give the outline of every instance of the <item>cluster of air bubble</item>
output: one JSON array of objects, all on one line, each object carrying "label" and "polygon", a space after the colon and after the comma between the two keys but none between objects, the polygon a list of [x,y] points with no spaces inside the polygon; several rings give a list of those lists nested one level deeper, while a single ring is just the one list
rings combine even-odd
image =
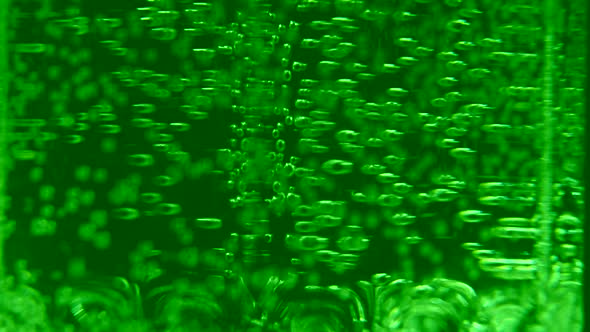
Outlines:
[{"label": "cluster of air bubble", "polygon": [[[581,331],[581,281],[583,269],[584,185],[581,178],[584,134],[584,17],[587,6],[581,1],[543,0],[555,4],[557,18],[546,23],[544,9],[535,1],[455,0],[288,0],[284,1],[92,0],[13,0],[0,14],[1,49],[0,69],[9,68],[8,96],[0,95],[0,147],[6,150],[0,161],[0,217],[1,263],[0,328],[9,331],[491,331]],[[549,101],[553,107],[553,159],[544,160],[543,108]],[[549,199],[553,214],[551,235],[541,225],[540,201]],[[542,162],[553,166],[552,191],[540,190]],[[547,303],[537,303],[535,295],[539,287],[547,288]],[[545,49],[549,23],[556,42],[552,50]],[[547,101],[546,75],[551,75],[553,100]],[[548,285],[538,283],[541,268],[549,270]],[[538,239],[552,239],[540,248]]]}]

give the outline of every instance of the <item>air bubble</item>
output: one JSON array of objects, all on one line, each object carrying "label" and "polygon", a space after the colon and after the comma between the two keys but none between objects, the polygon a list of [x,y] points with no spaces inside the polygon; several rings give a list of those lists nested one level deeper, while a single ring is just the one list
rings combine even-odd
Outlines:
[{"label": "air bubble", "polygon": [[465,159],[474,157],[477,152],[474,150],[467,148],[455,148],[451,150],[450,151],[450,155],[455,158],[458,159]]},{"label": "air bubble", "polygon": [[315,223],[307,221],[300,221],[295,223],[294,228],[295,226],[295,231],[301,233],[313,233],[318,231],[319,229],[319,225]]},{"label": "air bubble", "polygon": [[315,39],[303,39],[301,43],[301,48],[312,49],[316,48],[319,46],[320,42],[319,40]]},{"label": "air bubble", "polygon": [[221,228],[223,223],[221,219],[217,218],[199,218],[195,219],[195,226],[202,229],[206,229],[208,230],[215,229],[219,229]]},{"label": "air bubble", "polygon": [[376,178],[378,182],[383,183],[392,183],[399,179],[400,177],[400,176],[390,173],[381,173]]},{"label": "air bubble", "polygon": [[477,249],[472,251],[472,255],[477,259],[483,260],[484,259],[496,258],[499,256],[500,256],[498,252],[494,250],[487,250],[481,249]]},{"label": "air bubble", "polygon": [[462,211],[458,214],[459,218],[465,222],[470,223],[477,223],[486,221],[492,215],[479,210],[464,210],[466,211]]},{"label": "air bubble", "polygon": [[384,64],[382,68],[382,72],[390,74],[398,72],[401,68],[401,67],[394,64]]},{"label": "air bubble", "polygon": [[468,41],[460,41],[456,43],[455,43],[454,47],[459,50],[464,51],[468,51],[476,47],[476,44],[473,43]]},{"label": "air bubble", "polygon": [[341,238],[337,240],[337,245],[341,250],[346,251],[364,251],[369,247],[370,241],[369,239],[364,237],[358,236],[347,236]]},{"label": "air bubble", "polygon": [[414,48],[414,54],[417,56],[421,57],[425,57],[431,55],[434,51],[434,49],[429,48],[421,46]]},{"label": "air bubble", "polygon": [[456,78],[452,77],[446,77],[439,79],[437,82],[440,86],[445,87],[450,87],[454,86],[459,82]]},{"label": "air bubble", "polygon": [[328,238],[316,236],[310,236],[312,235],[308,236],[301,236],[298,241],[298,246],[301,250],[310,251],[314,251],[324,249],[328,246],[329,242]]},{"label": "air bubble", "polygon": [[325,162],[324,162],[321,167],[323,170],[330,174],[337,175],[349,174],[352,172],[354,164],[352,162],[341,160],[330,160]]},{"label": "air bubble", "polygon": [[404,97],[408,95],[409,91],[401,88],[389,88],[386,92],[389,96],[396,97]]},{"label": "air bubble", "polygon": [[380,206],[389,207],[395,207],[400,205],[402,201],[403,198],[399,196],[391,194],[382,194],[377,198],[377,202]]},{"label": "air bubble", "polygon": [[315,217],[314,216],[314,221],[321,227],[336,227],[341,225],[342,223],[342,218],[340,217],[329,215],[319,215]]},{"label": "air bubble", "polygon": [[370,175],[376,175],[382,173],[386,170],[386,167],[382,165],[378,164],[366,164],[361,167],[361,171],[363,174]]},{"label": "air bubble", "polygon": [[128,220],[134,220],[139,218],[140,214],[138,210],[133,208],[118,208],[112,211],[112,213],[113,217],[117,219]]},{"label": "air bubble", "polygon": [[453,32],[464,32],[469,25],[471,24],[466,21],[461,19],[458,20],[455,20],[448,23],[447,24],[447,29]]},{"label": "air bubble", "polygon": [[182,210],[180,206],[180,205],[172,203],[161,203],[157,204],[154,210],[155,213],[159,215],[163,215],[167,216],[171,215],[175,215],[179,214]]},{"label": "air bubble", "polygon": [[406,226],[412,224],[416,221],[417,217],[406,213],[397,213],[391,217],[390,221],[393,225],[400,226]]},{"label": "air bubble", "polygon": [[129,156],[128,160],[129,164],[133,166],[144,167],[150,166],[154,164],[153,156],[148,154],[136,154]]},{"label": "air bubble", "polygon": [[491,75],[491,71],[487,69],[483,68],[473,68],[475,69],[471,69],[468,71],[470,76],[475,79],[480,79],[489,78]]},{"label": "air bubble", "polygon": [[418,42],[418,41],[411,38],[398,38],[395,42],[398,46],[403,47],[410,47],[415,46]]},{"label": "air bubble", "polygon": [[459,193],[453,190],[447,189],[435,189],[430,192],[430,194],[431,198],[435,201],[440,202],[449,202],[459,197]]},{"label": "air bubble", "polygon": [[15,49],[16,53],[42,53],[46,51],[47,50],[47,46],[46,44],[36,43],[33,43],[29,44],[16,44]]},{"label": "air bubble", "polygon": [[535,239],[538,235],[538,229],[534,228],[518,227],[497,227],[492,229],[492,233],[495,237],[504,238],[520,239],[521,238]]},{"label": "air bubble", "polygon": [[446,68],[454,72],[459,72],[464,70],[467,68],[467,64],[465,62],[455,60],[457,61],[450,61],[446,63]]},{"label": "air bubble", "polygon": [[[399,57],[397,63],[403,66],[409,66],[413,65],[417,62],[419,61],[419,60],[413,57]],[[426,51],[425,49],[421,49],[421,50],[424,54]],[[418,52],[418,48],[416,48],[417,53]]]},{"label": "air bubble", "polygon": [[443,98],[434,98],[436,99],[432,99],[430,102],[433,107],[440,108],[445,107],[447,104],[447,100]]}]

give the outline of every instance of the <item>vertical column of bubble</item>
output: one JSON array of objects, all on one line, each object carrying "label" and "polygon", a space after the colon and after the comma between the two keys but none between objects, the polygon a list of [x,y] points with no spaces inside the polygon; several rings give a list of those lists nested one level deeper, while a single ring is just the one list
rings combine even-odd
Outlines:
[{"label": "vertical column of bubble", "polygon": [[264,20],[262,16],[271,14],[265,10],[267,6],[257,1],[251,1],[243,14],[238,14],[239,26],[242,33],[239,41],[236,45],[236,58],[241,67],[240,74],[236,77],[240,82],[242,88],[238,98],[240,113],[240,123],[234,129],[238,138],[235,152],[242,156],[242,160],[239,166],[237,186],[241,203],[237,215],[237,223],[247,234],[242,234],[243,246],[241,251],[244,263],[251,267],[256,263],[267,262],[268,254],[262,247],[270,241],[268,211],[263,205],[263,194],[268,184],[267,173],[270,163],[267,157],[268,147],[268,139],[264,136],[268,131],[264,124],[268,116],[267,112],[273,83],[266,74],[270,59],[268,50],[264,49],[267,36],[264,32],[263,26],[269,23]]},{"label": "vertical column of bubble", "polygon": [[[501,294],[504,302],[494,302],[484,295],[482,301],[494,318],[490,325],[508,330],[521,323],[526,311],[523,304],[524,298],[518,288],[528,288],[529,281],[534,279],[537,266],[529,253],[537,230],[530,218],[535,199],[534,173],[530,171],[535,159],[530,157],[535,151],[532,143],[534,128],[529,124],[535,121],[534,107],[540,89],[537,82],[540,56],[536,53],[541,40],[537,33],[541,20],[534,6],[519,5],[508,2],[483,2],[483,13],[481,31],[486,34],[477,42],[483,52],[479,54],[482,67],[469,70],[472,83],[483,82],[488,89],[482,91],[481,97],[493,107],[475,104],[467,105],[463,108],[473,116],[480,128],[472,138],[482,153],[477,174],[472,180],[480,182],[476,193],[481,210],[465,210],[457,215],[467,230],[477,230],[482,242],[494,250],[472,250],[473,258],[468,258],[465,262],[477,261],[480,269],[485,273],[473,281],[485,288],[489,286],[482,281],[490,277],[509,281],[493,283],[494,294]],[[457,116],[453,119],[460,122],[461,118]]]},{"label": "vertical column of bubble", "polygon": [[229,174],[228,189],[237,194],[229,200],[236,220],[232,235],[233,249],[237,251],[234,266],[254,292],[258,291],[265,285],[269,275],[274,273],[275,266],[272,261],[280,255],[273,255],[270,249],[274,246],[272,228],[280,226],[274,217],[280,216],[282,202],[277,196],[269,197],[274,192],[278,194],[283,192],[286,184],[282,181],[282,170],[284,155],[284,128],[280,122],[277,127],[273,125],[284,111],[276,95],[282,83],[274,64],[275,45],[278,41],[276,22],[276,15],[266,1],[249,1],[238,9],[230,8],[231,14],[236,16],[236,22],[231,23],[226,33],[229,38],[229,45],[225,43],[218,44],[218,52],[231,53],[230,74],[232,103],[230,148],[223,152],[233,159],[232,165],[228,167]]},{"label": "vertical column of bubble", "polygon": [[[488,73],[475,69],[469,71],[475,80],[487,76],[495,79],[488,82],[490,99],[494,104],[493,108],[485,109],[476,104],[465,107],[488,122],[483,124],[475,142],[485,151],[489,151],[482,159],[479,177],[484,180],[478,185],[479,204],[485,206],[486,212],[493,213],[480,215],[484,220],[486,215],[496,217],[511,216],[490,222],[496,227],[481,230],[482,240],[493,245],[496,253],[486,257],[485,252],[473,251],[473,256],[478,260],[481,269],[497,278],[511,280],[529,280],[533,278],[536,267],[532,259],[519,259],[523,256],[530,258],[528,252],[536,232],[534,225],[529,220],[534,199],[535,184],[523,181],[534,181],[534,175],[530,171],[533,160],[530,156],[534,150],[530,139],[523,139],[524,134],[534,136],[528,133],[534,128],[525,124],[529,121],[534,121],[535,112],[529,112],[536,101],[539,88],[535,87],[539,56],[535,53],[540,39],[537,34],[540,17],[533,6],[515,5],[509,3],[491,2],[485,8],[489,13],[485,27],[498,39],[485,38],[480,41],[481,48],[486,52],[483,63],[491,69]],[[464,210],[459,216],[466,224],[475,222],[477,215]],[[495,179],[499,182],[484,181],[491,178]],[[500,261],[495,260],[501,256]]]},{"label": "vertical column of bubble", "polygon": [[0,282],[4,280],[5,273],[4,266],[4,239],[6,238],[7,224],[5,218],[5,210],[7,202],[5,188],[7,173],[9,165],[8,142],[9,136],[8,115],[9,117],[8,104],[8,84],[9,80],[8,55],[8,29],[9,15],[11,0],[4,0],[0,2]]},{"label": "vertical column of bubble", "polygon": [[[312,97],[316,87],[311,84],[307,86],[305,82],[310,75],[312,56],[314,52],[312,44],[314,40],[303,38],[309,33],[308,20],[290,21],[288,28],[289,33],[287,37],[291,54],[283,59],[286,68],[285,72],[294,91],[294,102],[291,116],[288,120],[297,138],[297,167],[295,171],[295,179],[294,192],[290,196],[288,200],[293,208],[291,214],[294,225],[294,232],[287,235],[286,240],[287,247],[295,252],[297,256],[290,261],[299,271],[308,284],[319,284],[320,276],[315,255],[315,251],[327,248],[329,239],[325,237],[320,237],[318,233],[320,227],[312,220],[316,215],[314,202],[318,200],[318,188],[325,179],[319,176],[316,171],[318,165],[317,154],[320,148],[327,148],[321,145],[317,138],[323,134],[313,129],[312,119],[309,115],[310,111],[315,105]],[[296,12],[309,14],[313,13],[313,9],[307,4],[297,4]],[[302,58],[303,51],[307,51],[308,57]],[[293,10],[291,15],[298,15]]]},{"label": "vertical column of bubble", "polygon": [[542,79],[542,155],[540,163],[538,186],[539,186],[538,211],[538,225],[540,233],[536,245],[536,253],[538,273],[538,301],[540,305],[546,303],[547,297],[547,286],[551,264],[550,259],[552,252],[552,244],[554,217],[552,210],[553,199],[553,172],[554,166],[553,162],[554,108],[553,100],[554,78],[556,69],[555,64],[555,32],[557,0],[544,0],[543,6],[544,30],[544,45]]},{"label": "vertical column of bubble", "polygon": [[539,233],[536,256],[539,263],[537,286],[537,301],[540,309],[537,316],[542,324],[547,327],[547,331],[560,331],[565,330],[580,331],[583,325],[581,276],[584,268],[582,261],[583,203],[579,178],[582,176],[581,159],[584,153],[583,128],[585,119],[581,116],[584,97],[583,92],[583,79],[587,73],[587,69],[580,65],[587,47],[578,47],[586,42],[584,30],[581,26],[587,7],[578,2],[565,2],[546,0],[543,7],[545,17],[542,118],[543,156],[538,172],[540,178],[539,199],[537,210]]},{"label": "vertical column of bubble", "polygon": [[[550,280],[554,282],[580,282],[583,265],[581,260],[582,250],[583,221],[584,216],[582,207],[584,203],[580,178],[582,174],[582,160],[584,153],[584,133],[583,129],[585,120],[583,116],[584,86],[583,80],[587,69],[583,65],[585,48],[576,46],[584,44],[585,31],[581,26],[583,22],[584,10],[566,10],[570,8],[584,8],[583,4],[576,2],[572,2],[563,5],[564,9],[570,15],[563,15],[564,23],[556,27],[556,53],[554,57],[558,68],[554,82],[556,93],[554,97],[554,141],[553,170],[554,184],[553,207],[555,212],[553,247],[553,254],[559,256],[559,262],[552,261],[553,265]],[[568,44],[561,44],[557,42],[563,40],[569,40]],[[563,25],[568,26],[567,30],[563,29]]]},{"label": "vertical column of bubble", "polygon": [[[334,11],[329,11],[324,3],[304,3],[297,5],[296,11],[306,15],[298,22],[290,22],[301,34],[301,38],[292,44],[297,55],[292,61],[293,84],[298,87],[294,105],[293,124],[299,136],[297,145],[301,163],[294,173],[300,182],[296,187],[301,195],[299,200],[303,203],[295,208],[292,215],[295,219],[295,234],[288,238],[288,243],[300,256],[292,261],[298,264],[310,284],[323,284],[336,275],[339,279],[358,265],[360,254],[367,249],[369,240],[365,233],[362,213],[358,210],[348,215],[348,196],[355,186],[350,184],[359,171],[355,165],[361,162],[364,148],[357,140],[358,133],[352,129],[345,116],[353,115],[355,106],[359,108],[366,102],[361,97],[358,78],[351,78],[364,73],[370,80],[374,75],[366,72],[369,66],[357,62],[359,45],[355,43],[355,32],[360,32],[357,20],[344,16],[354,16],[365,7],[363,1],[345,3],[355,8],[342,9],[342,2],[336,2]],[[340,16],[325,20],[326,14]],[[347,106],[342,113],[341,106]]]}]

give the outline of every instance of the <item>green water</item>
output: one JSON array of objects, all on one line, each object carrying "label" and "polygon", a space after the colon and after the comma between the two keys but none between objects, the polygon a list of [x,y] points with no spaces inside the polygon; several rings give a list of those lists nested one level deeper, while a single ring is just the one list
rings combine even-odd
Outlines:
[{"label": "green water", "polygon": [[0,309],[0,331],[125,331],[342,331],[346,332],[421,331],[518,332],[583,331],[584,201],[586,10],[585,1],[429,0],[238,1],[134,0],[4,0],[0,5],[0,150]]}]

